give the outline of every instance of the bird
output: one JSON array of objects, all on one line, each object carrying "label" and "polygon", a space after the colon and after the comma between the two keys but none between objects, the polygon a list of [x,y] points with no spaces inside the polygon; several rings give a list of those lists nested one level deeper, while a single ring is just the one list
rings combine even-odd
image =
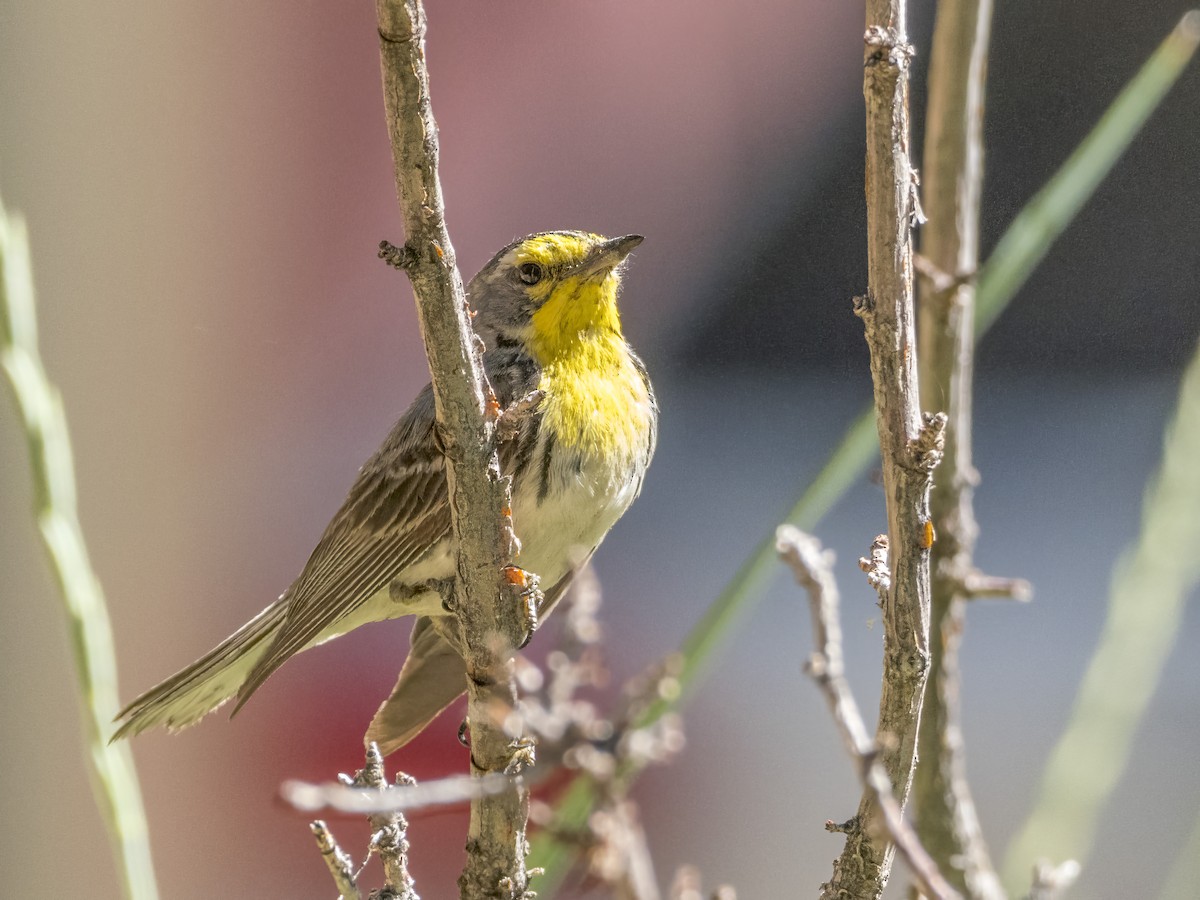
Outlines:
[{"label": "bird", "polygon": [[[483,368],[502,410],[529,403],[510,437],[497,445],[502,475],[511,476],[512,524],[520,546],[518,563],[546,586],[537,612],[543,619],[567,589],[574,574],[638,496],[656,445],[659,410],[646,368],[624,337],[617,301],[629,253],[644,241],[639,234],[610,238],[579,230],[530,234],[505,246],[470,280],[466,292],[482,349]],[[426,385],[365,464],[295,581],[276,600],[204,656],[131,701],[116,717],[115,741],[160,726],[174,732],[191,725],[232,699],[235,714],[274,672],[295,654],[372,622],[415,615],[409,651],[394,688],[369,725],[365,737],[387,755],[410,741],[466,689],[466,667],[456,644],[448,599],[455,572],[456,543],[451,526],[445,459],[438,440],[432,385]]]}]

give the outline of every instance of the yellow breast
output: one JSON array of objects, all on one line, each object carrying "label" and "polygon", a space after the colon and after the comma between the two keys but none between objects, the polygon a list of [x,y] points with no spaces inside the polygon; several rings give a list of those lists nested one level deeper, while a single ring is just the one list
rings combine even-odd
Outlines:
[{"label": "yellow breast", "polygon": [[623,339],[616,335],[605,335],[579,344],[572,353],[564,355],[544,366],[539,385],[544,394],[542,424],[554,437],[556,444],[590,456],[607,457],[629,461],[646,452],[653,412],[646,382],[631,358]]}]

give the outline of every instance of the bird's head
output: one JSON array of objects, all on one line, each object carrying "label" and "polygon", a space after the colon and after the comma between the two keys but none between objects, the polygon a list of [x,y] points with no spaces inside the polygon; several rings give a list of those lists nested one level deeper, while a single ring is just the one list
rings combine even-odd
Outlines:
[{"label": "bird's head", "polygon": [[564,231],[533,234],[517,241],[500,251],[472,280],[467,291],[477,315],[475,326],[489,347],[518,342],[543,364],[577,349],[579,342],[595,336],[621,336],[617,300],[623,260],[644,238],[639,235],[628,235],[612,239],[584,232]]}]

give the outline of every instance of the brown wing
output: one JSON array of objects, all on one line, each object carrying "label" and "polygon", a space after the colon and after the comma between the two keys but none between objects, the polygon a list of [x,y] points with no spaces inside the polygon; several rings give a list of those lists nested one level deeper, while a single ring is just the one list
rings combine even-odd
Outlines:
[{"label": "brown wing", "polygon": [[[427,385],[360,473],[345,503],[331,522],[296,582],[289,588],[287,615],[273,642],[239,690],[234,714],[280,665],[366,601],[451,534],[444,457],[436,439],[434,402],[431,387]],[[505,345],[484,353],[484,366],[503,408],[535,388],[540,370],[519,347]],[[536,443],[536,424],[528,424],[517,438],[499,447],[501,470],[507,474],[526,462]]]},{"label": "brown wing", "polygon": [[357,610],[362,604],[451,533],[443,457],[434,438],[433,396],[427,385],[360,473],[345,503],[332,520],[296,582],[290,587],[286,617],[269,648],[240,688],[235,713],[279,666],[340,620]]}]

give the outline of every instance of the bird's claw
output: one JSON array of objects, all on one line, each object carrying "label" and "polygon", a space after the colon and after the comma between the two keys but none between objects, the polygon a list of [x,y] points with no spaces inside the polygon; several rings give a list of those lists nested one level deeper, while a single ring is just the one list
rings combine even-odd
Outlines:
[{"label": "bird's claw", "polygon": [[508,746],[510,754],[510,759],[504,770],[506,775],[517,775],[525,768],[535,766],[537,740],[530,736],[521,736],[511,741]]},{"label": "bird's claw", "polygon": [[533,412],[544,398],[545,394],[541,389],[535,389],[518,399],[509,406],[501,411],[497,400],[497,412],[495,422],[495,432],[498,440],[502,443],[515,439]]},{"label": "bird's claw", "polygon": [[503,568],[504,575],[507,582],[520,590],[519,597],[522,603],[522,612],[524,616],[524,635],[517,649],[523,649],[528,645],[539,625],[539,610],[544,599],[544,595],[540,588],[540,580],[537,575],[517,566],[510,565]]}]

